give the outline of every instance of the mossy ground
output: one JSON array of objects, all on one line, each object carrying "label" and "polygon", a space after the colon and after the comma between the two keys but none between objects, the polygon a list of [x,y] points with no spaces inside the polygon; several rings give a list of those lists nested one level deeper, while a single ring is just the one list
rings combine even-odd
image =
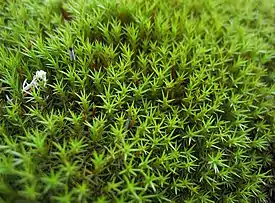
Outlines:
[{"label": "mossy ground", "polygon": [[[275,10],[274,1],[230,0],[138,0],[112,1],[80,0],[56,1],[20,0],[2,1],[0,3],[0,192],[0,202],[63,202],[209,202],[271,202],[273,194],[273,176],[272,172],[275,112],[274,103],[275,28],[274,23]],[[30,82],[39,69],[47,73],[47,84],[34,87],[26,92],[22,92],[24,80]]]}]

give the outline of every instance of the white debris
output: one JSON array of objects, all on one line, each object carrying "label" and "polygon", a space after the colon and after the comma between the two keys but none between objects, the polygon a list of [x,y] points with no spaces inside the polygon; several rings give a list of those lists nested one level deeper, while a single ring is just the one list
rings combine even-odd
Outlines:
[{"label": "white debris", "polygon": [[43,86],[45,87],[47,83],[46,72],[42,70],[38,70],[40,71],[37,71],[35,75],[34,74],[32,81],[28,85],[27,80],[24,80],[23,85],[23,91],[24,93],[28,93],[29,90],[33,87],[38,88],[41,84],[41,82],[43,82]]},{"label": "white debris", "polygon": [[72,61],[75,61],[76,59],[75,55],[74,50],[73,48],[69,48],[70,58]]}]

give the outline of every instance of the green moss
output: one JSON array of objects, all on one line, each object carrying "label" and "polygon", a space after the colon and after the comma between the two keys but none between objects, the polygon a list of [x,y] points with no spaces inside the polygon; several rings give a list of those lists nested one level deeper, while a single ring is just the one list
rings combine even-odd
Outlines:
[{"label": "green moss", "polygon": [[[76,0],[60,1],[17,0],[0,2],[0,124],[0,198],[2,202],[164,202],[271,202],[274,191],[272,168],[275,118],[274,103],[274,57],[275,34],[274,21],[275,9],[273,1],[207,0],[154,0],[96,1]],[[30,82],[39,69],[47,73],[47,84],[40,83],[23,93],[23,81]]]}]

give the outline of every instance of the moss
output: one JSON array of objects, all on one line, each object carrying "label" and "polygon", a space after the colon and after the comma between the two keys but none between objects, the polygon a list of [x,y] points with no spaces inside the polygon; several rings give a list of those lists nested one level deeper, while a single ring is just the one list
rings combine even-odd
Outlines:
[{"label": "moss", "polygon": [[[0,2],[0,16],[0,96],[0,199],[4,202],[259,202],[271,202],[274,195],[273,170],[274,116],[274,72],[272,67],[274,63],[274,4],[269,1],[208,0],[204,1],[176,0],[87,1],[83,0],[49,1],[16,0]],[[38,70],[46,71],[46,85],[38,83],[27,91],[23,91],[23,81],[30,82]]]}]

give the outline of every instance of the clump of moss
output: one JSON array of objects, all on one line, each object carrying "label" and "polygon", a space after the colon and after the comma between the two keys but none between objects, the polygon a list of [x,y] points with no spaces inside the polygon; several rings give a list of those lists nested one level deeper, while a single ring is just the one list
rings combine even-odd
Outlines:
[{"label": "clump of moss", "polygon": [[[0,198],[2,202],[101,202],[265,202],[272,201],[272,178],[271,165],[273,157],[271,144],[274,138],[274,63],[274,5],[270,5],[270,1],[214,0],[160,0],[90,1],[80,0],[56,1],[17,0],[0,2],[0,38],[0,116]],[[43,85],[35,78],[36,83],[23,91],[23,84],[32,80],[37,71],[47,78]]]}]

